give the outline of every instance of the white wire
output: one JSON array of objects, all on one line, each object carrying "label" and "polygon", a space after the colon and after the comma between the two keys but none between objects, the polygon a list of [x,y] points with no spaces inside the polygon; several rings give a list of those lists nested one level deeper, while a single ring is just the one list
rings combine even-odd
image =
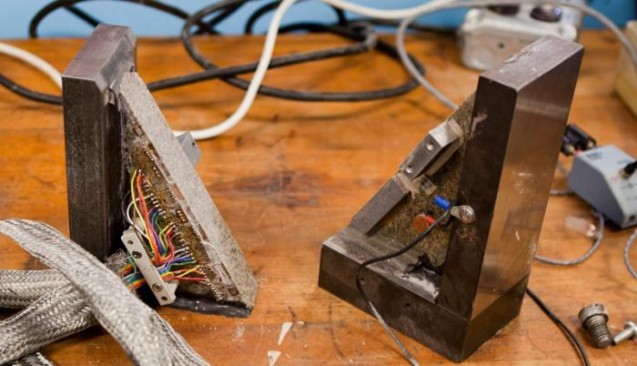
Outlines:
[{"label": "white wire", "polygon": [[[585,5],[553,0],[503,0],[499,1],[487,0],[467,0],[463,1],[455,1],[437,6],[433,11],[462,7],[473,7],[493,5],[517,5],[527,3],[544,4],[574,8],[597,19],[603,24],[610,29],[623,45],[635,65],[637,65],[637,52],[630,42],[616,25],[601,13]],[[425,13],[414,14],[401,22],[396,32],[396,47],[401,61],[411,76],[419,82],[423,88],[448,107],[455,110],[457,106],[454,102],[432,85],[416,67],[409,57],[404,44],[404,37],[407,27],[420,16],[430,13],[430,10]]]},{"label": "white wire", "polygon": [[[289,7],[299,0],[283,0],[274,14],[267,33],[261,57],[249,86],[237,110],[228,118],[224,121],[214,126],[203,129],[191,131],[192,137],[196,140],[208,139],[224,133],[240,122],[247,113],[255,99],[258,90],[264,78],[273,54],[274,47],[282,19]],[[183,133],[183,131],[174,131],[176,135]]]},{"label": "white wire", "polygon": [[406,69],[415,80],[419,82],[424,89],[448,107],[453,110],[458,108],[457,104],[431,84],[417,68],[409,57],[405,45],[404,38],[407,27],[419,16],[415,16],[406,19],[401,22],[396,32],[396,48],[401,61]]},{"label": "white wire", "polygon": [[34,54],[9,44],[0,42],[0,53],[20,60],[32,66],[46,75],[55,83],[58,88],[62,89],[62,81],[61,74],[50,64],[41,58]]},{"label": "white wire", "polygon": [[[128,205],[126,209],[126,213],[125,218],[128,223],[145,238],[149,240],[145,227],[143,229],[138,226],[135,222],[131,215],[131,209],[133,205],[133,201],[131,201]],[[140,202],[139,198],[138,200],[137,198],[137,202]]]},{"label": "white wire", "polygon": [[[409,8],[392,10],[371,8],[341,0],[320,0],[337,8],[360,14],[369,17],[388,20],[405,20],[406,24],[403,28],[416,18],[439,10],[463,7],[529,3],[542,4],[551,4],[568,7],[575,8],[598,19],[614,33],[627,51],[636,66],[637,64],[637,51],[619,29],[604,15],[585,5],[552,0],[468,0],[464,1],[454,0],[433,0],[421,5]],[[194,139],[199,140],[208,139],[223,134],[235,126],[244,118],[254,101],[266,73],[273,54],[275,44],[281,22],[286,12],[297,0],[283,0],[275,12],[268,28],[262,53],[256,70],[242,101],[236,111],[223,122],[208,128],[190,131]],[[420,75],[417,79],[432,93],[451,107],[454,103],[440,93],[417,72],[410,72],[413,76]],[[409,59],[401,57],[406,66],[412,63]],[[401,41],[398,45],[399,49],[404,46]],[[175,134],[180,134],[184,131],[175,131]]]},{"label": "white wire", "polygon": [[[253,103],[259,89],[267,71],[273,52],[280,25],[283,17],[287,11],[297,0],[283,0],[275,12],[269,26],[260,60],[245,95],[238,108],[231,116],[224,121],[214,126],[204,129],[189,131],[195,140],[199,140],[208,139],[223,134],[238,124],[245,116]],[[409,16],[415,12],[424,12],[431,8],[444,4],[453,2],[453,0],[434,0],[428,3],[412,8],[397,10],[381,10],[366,7],[339,0],[321,0],[336,7],[355,12],[372,17],[384,19],[400,19]],[[184,131],[175,131],[175,134],[180,134]]]}]

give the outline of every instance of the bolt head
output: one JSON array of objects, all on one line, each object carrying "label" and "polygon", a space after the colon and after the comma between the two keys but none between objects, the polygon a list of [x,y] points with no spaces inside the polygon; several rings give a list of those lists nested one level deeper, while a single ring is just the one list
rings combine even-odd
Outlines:
[{"label": "bolt head", "polygon": [[578,316],[582,324],[586,327],[586,320],[593,316],[603,316],[608,321],[608,314],[603,304],[596,303],[592,304],[586,306],[580,310]]}]

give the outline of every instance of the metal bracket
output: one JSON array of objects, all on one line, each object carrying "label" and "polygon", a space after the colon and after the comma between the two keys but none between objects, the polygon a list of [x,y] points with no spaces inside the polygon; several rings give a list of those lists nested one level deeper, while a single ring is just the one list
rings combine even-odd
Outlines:
[{"label": "metal bracket", "polygon": [[122,234],[121,239],[124,246],[137,266],[160,305],[168,305],[174,302],[176,298],[175,293],[177,285],[163,281],[161,275],[157,269],[153,264],[147,253],[134,228],[131,227]]}]

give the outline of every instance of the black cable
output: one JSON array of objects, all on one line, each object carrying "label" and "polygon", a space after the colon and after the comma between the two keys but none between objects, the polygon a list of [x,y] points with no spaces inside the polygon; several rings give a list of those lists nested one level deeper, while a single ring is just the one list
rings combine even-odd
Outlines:
[{"label": "black cable", "polygon": [[631,163],[629,163],[622,169],[623,173],[623,175],[627,178],[631,177],[635,172],[637,169],[637,161]]},{"label": "black cable", "polygon": [[62,105],[62,97],[60,96],[53,95],[34,91],[24,87],[15,82],[0,74],[0,84],[14,93],[20,96],[36,101],[51,104],[55,104]]},{"label": "black cable", "polygon": [[103,23],[81,9],[75,6],[67,6],[63,8],[66,10],[77,17],[85,22],[89,25],[93,27],[95,27],[101,23]]},{"label": "black cable", "polygon": [[[35,14],[31,20],[29,26],[29,36],[32,38],[38,38],[38,28],[40,23],[51,13],[60,8],[66,8],[75,4],[90,1],[99,1],[97,0],[56,0],[46,5]],[[189,18],[190,14],[179,8],[154,0],[118,0],[118,1],[137,4],[155,9],[185,20]],[[208,32],[213,33],[213,30],[206,24],[202,22],[197,22],[196,25]]]},{"label": "black cable", "polygon": [[[376,40],[375,35],[370,33],[364,40],[355,44],[351,45],[324,50],[288,55],[275,58],[271,61],[270,68],[276,68],[296,64],[355,54],[369,50],[374,46]],[[257,68],[257,63],[249,63],[251,64],[240,65],[208,70],[201,72],[152,82],[147,85],[150,90],[154,91],[181,86],[225,76],[232,76],[252,72]],[[56,104],[61,104],[61,97],[47,95],[31,91],[21,86],[13,87],[13,82],[5,78],[3,85],[15,92],[30,99]]]},{"label": "black cable", "polygon": [[[394,47],[384,42],[377,40],[375,35],[367,27],[351,24],[347,27],[331,26],[314,23],[295,23],[282,28],[281,32],[304,30],[310,32],[330,32],[358,42],[356,44],[328,49],[274,58],[269,67],[273,68],[355,54],[374,48],[392,58],[398,57]],[[264,86],[260,88],[259,92],[270,96],[294,100],[311,101],[363,101],[393,97],[404,94],[417,87],[417,82],[412,79],[398,87],[362,92],[309,92],[281,89]],[[218,68],[211,63],[214,67],[199,73],[159,80],[148,84],[149,89],[154,91],[222,77],[232,85],[245,89],[249,86],[249,81],[231,77],[239,74],[252,72],[257,68],[257,63]],[[198,12],[202,15],[195,19],[179,9],[168,6],[157,1],[129,0],[119,0],[149,6],[183,18],[187,17],[188,26],[184,25],[184,29],[205,24],[212,32],[217,24],[246,2],[238,0],[221,2]],[[3,76],[0,84],[19,95],[34,100],[54,104],[61,104],[61,97],[32,91]],[[37,37],[37,26],[46,16],[58,8],[67,8],[77,3],[93,0],[56,0],[40,10],[33,18],[30,25],[30,34]],[[207,24],[201,19],[217,11],[223,11]],[[412,57],[419,70],[424,73],[422,66]],[[345,22],[344,13],[339,18],[339,22]],[[84,21],[99,21],[86,14],[91,20]],[[210,62],[202,56],[202,61]],[[202,14],[205,9],[209,10]]]},{"label": "black cable", "polygon": [[[425,33],[433,33],[443,35],[455,36],[457,32],[457,28],[453,27],[435,26],[422,24],[418,24],[413,22],[408,25],[408,29],[417,31]],[[356,18],[350,21],[362,22],[366,22],[375,25],[391,27],[397,27],[401,24],[399,20],[374,19],[375,18]]]},{"label": "black cable", "polygon": [[[275,2],[268,3],[257,9],[250,15],[245,24],[244,29],[244,34],[249,35],[253,34],[253,28],[256,22],[264,15],[278,8],[281,2],[277,1],[273,1]],[[342,9],[331,6],[329,7],[334,10],[337,17],[337,25],[346,25],[348,21],[345,15],[345,13]],[[302,0],[297,3],[303,2]]]},{"label": "black cable", "polygon": [[434,221],[425,231],[420,234],[408,244],[398,250],[388,254],[372,258],[361,263],[356,271],[355,278],[357,289],[361,296],[368,305],[371,311],[388,334],[402,351],[405,358],[413,365],[418,365],[416,360],[397,337],[385,321],[382,316],[375,307],[365,292],[363,286],[363,281],[361,277],[361,272],[370,265],[397,257],[407,252],[415,247],[420,242],[449,215],[451,209],[447,210]]},{"label": "black cable", "polygon": [[[315,61],[355,54],[367,51],[373,48],[377,41],[375,33],[368,32],[364,40],[351,45],[323,50],[294,54],[272,58],[268,69],[270,69],[302,63]],[[161,80],[149,83],[148,88],[152,91],[181,86],[216,78],[233,76],[241,74],[255,72],[258,62],[253,63],[205,70],[201,72]]]},{"label": "black cable", "polygon": [[[335,11],[338,18],[338,25],[346,25],[352,22],[362,22],[376,25],[392,27],[399,27],[400,21],[396,20],[391,20],[368,18],[358,18],[351,20],[347,18],[345,13],[342,9],[331,6]],[[244,27],[244,34],[253,34],[253,29],[256,22],[264,15],[278,8],[279,2],[273,2],[263,6],[255,11],[248,19]],[[408,27],[408,29],[414,30],[422,32],[449,35],[455,35],[458,29],[454,27],[448,27],[425,25],[415,23],[411,23]]]},{"label": "black cable", "polygon": [[[301,101],[331,101],[363,101],[393,97],[407,93],[417,87],[418,83],[410,78],[407,82],[398,87],[368,92],[312,92],[282,89],[262,85],[259,90],[260,94],[286,99]],[[240,0],[227,0],[205,7],[194,14],[185,23],[181,33],[182,42],[186,50],[193,59],[205,69],[217,69],[216,65],[200,53],[193,43],[190,31],[194,23]],[[347,28],[326,26],[321,24],[307,23],[299,23],[294,26],[288,26],[283,30],[298,29],[304,27],[309,30],[318,29],[325,31],[332,31],[338,28],[340,34],[355,40],[361,40],[365,35]],[[232,85],[245,90],[251,84],[248,80],[232,77],[226,77],[221,79]],[[379,40],[376,49],[394,58],[399,57],[394,47]],[[421,68],[421,64],[416,64]]]},{"label": "black cable", "polygon": [[[246,0],[235,5],[229,7],[219,14],[211,19],[207,22],[206,22],[213,33],[209,34],[221,34],[216,30],[216,26],[238,11],[238,10],[250,0]],[[193,34],[200,35],[206,33],[205,29],[199,28]]]},{"label": "black cable", "polygon": [[582,344],[575,335],[547,306],[531,289],[527,287],[526,293],[563,333],[572,345],[580,358],[583,365],[590,366],[590,362],[587,354]]}]

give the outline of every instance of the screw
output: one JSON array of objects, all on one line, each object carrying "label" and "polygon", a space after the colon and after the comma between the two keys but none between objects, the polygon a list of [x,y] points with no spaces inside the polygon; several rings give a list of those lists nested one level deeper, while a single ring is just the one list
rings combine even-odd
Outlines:
[{"label": "screw", "polygon": [[158,292],[162,291],[163,287],[159,284],[158,285],[157,283],[152,285],[152,289],[156,292]]},{"label": "screw", "polygon": [[613,343],[616,345],[630,339],[637,338],[637,324],[631,321],[628,321],[624,326],[624,330],[617,334],[613,339]]},{"label": "screw", "polygon": [[455,217],[459,219],[462,223],[466,224],[470,224],[476,221],[476,214],[474,210],[471,206],[465,205],[461,205],[459,206],[455,206],[451,208],[450,214]]},{"label": "screw", "polygon": [[602,304],[590,304],[581,309],[578,316],[582,324],[583,328],[589,332],[592,338],[594,343],[597,348],[606,348],[611,344],[613,340],[610,334],[607,324],[608,318],[608,314]]}]

